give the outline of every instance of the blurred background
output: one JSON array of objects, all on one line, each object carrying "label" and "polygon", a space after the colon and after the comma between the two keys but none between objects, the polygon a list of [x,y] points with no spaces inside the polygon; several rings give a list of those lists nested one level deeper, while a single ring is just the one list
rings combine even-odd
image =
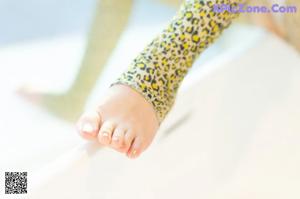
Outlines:
[{"label": "blurred background", "polygon": [[[50,95],[50,104],[68,106],[68,104],[75,109],[79,106],[81,111],[85,107],[77,102],[81,91],[77,91],[78,95],[69,100],[53,100],[51,96],[59,96],[70,89],[77,76],[86,52],[88,40],[99,3],[95,0],[80,1],[62,0],[58,1],[38,0],[23,1],[11,0],[0,0],[0,85],[1,91],[0,116],[1,146],[0,155],[1,169],[17,170],[23,168],[27,170],[34,170],[80,142],[81,140],[74,130],[74,117],[70,119],[56,113],[54,109],[49,108],[47,103],[43,103],[44,95]],[[176,8],[150,0],[134,0],[133,11],[128,21],[128,25],[125,29],[111,55],[107,59],[105,64],[107,69],[101,77],[97,78],[97,82],[90,93],[87,104],[94,104],[101,95],[103,89],[107,88],[111,80],[115,78],[123,69],[127,67],[136,54],[157,34],[176,12]],[[109,13],[115,10],[108,10]]]},{"label": "blurred background", "polygon": [[[13,0],[0,0],[0,111],[0,154],[1,170],[20,170],[33,171],[55,159],[62,153],[72,148],[82,142],[74,129],[74,122],[83,109],[87,109],[95,105],[103,92],[118,75],[128,66],[131,61],[155,35],[159,33],[176,12],[179,1],[137,0],[132,1],[132,7],[127,7],[129,0],[119,1],[121,5],[115,11],[115,0],[108,1],[86,0],[29,0],[25,1]],[[277,35],[284,34],[276,30],[270,34],[271,28],[265,23],[256,23],[246,17],[239,20],[229,29],[225,31],[224,35],[198,59],[187,79],[196,71],[203,71],[208,70],[205,64],[217,57],[238,55],[257,44],[267,34]],[[94,36],[102,34],[104,38],[100,41]],[[107,25],[113,21],[117,23],[115,27]],[[103,26],[94,26],[103,22]],[[124,15],[115,15],[119,13]]]}]

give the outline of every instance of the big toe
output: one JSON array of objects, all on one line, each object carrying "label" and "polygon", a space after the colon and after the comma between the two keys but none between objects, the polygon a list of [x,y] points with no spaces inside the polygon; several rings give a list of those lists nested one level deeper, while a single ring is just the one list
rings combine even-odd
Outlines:
[{"label": "big toe", "polygon": [[87,112],[82,115],[77,123],[77,128],[79,133],[83,138],[88,139],[96,139],[98,134],[101,122],[101,118],[99,114],[97,112],[93,111],[88,111],[90,112]]}]

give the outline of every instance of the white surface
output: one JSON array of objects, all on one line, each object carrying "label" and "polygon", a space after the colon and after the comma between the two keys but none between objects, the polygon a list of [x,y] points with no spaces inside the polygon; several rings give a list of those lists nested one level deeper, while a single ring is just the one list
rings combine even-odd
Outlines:
[{"label": "white surface", "polygon": [[[257,45],[233,60],[224,61],[222,65],[199,79],[181,92],[175,109],[160,131],[170,134],[159,142],[155,143],[140,159],[133,161],[127,159],[110,150],[102,150],[95,153],[86,146],[73,151],[48,167],[40,171],[33,180],[39,186],[34,186],[32,198],[144,198],[175,198],[254,198],[295,199],[300,197],[299,185],[300,181],[300,140],[300,66],[300,56],[283,42],[271,36],[265,36]],[[185,121],[170,131],[170,125],[177,119],[176,115],[181,114],[187,108],[191,110]]]},{"label": "white surface", "polygon": [[[0,35],[0,87],[1,91],[0,98],[0,161],[1,165],[0,170],[11,171],[25,170],[29,172],[38,168],[70,149],[81,141],[74,131],[73,125],[54,117],[43,110],[19,98],[14,91],[25,85],[33,86],[37,90],[44,92],[55,93],[64,92],[72,83],[78,70],[85,48],[90,17],[93,12],[95,2],[91,0],[84,2],[73,2],[66,0],[60,2],[46,1],[41,2],[34,0],[22,3],[17,3],[12,1],[0,0],[1,10],[8,10],[0,13],[0,26],[6,28],[4,33]],[[108,65],[109,70],[98,83],[90,100],[95,103],[112,78],[119,74],[113,71],[126,68],[133,58],[155,34],[157,34],[172,15],[175,10],[150,1],[139,0],[135,3],[134,12],[130,20],[130,24],[113,56],[117,61],[112,60]],[[27,29],[17,29],[16,22],[29,25]],[[153,10],[160,11],[154,18],[149,15]],[[8,11],[19,13],[13,17]],[[49,29],[56,29],[57,34],[52,33]],[[45,6],[49,9],[43,13]],[[6,18],[5,24],[1,19]],[[23,8],[23,12],[16,11]],[[81,17],[77,20],[75,16]],[[79,24],[75,24],[76,19]]]},{"label": "white surface", "polygon": [[[66,198],[63,194],[70,194],[74,197],[100,195],[110,198],[131,195],[131,198],[168,198],[173,194],[180,199],[184,193],[198,199],[201,196],[220,198],[255,198],[276,195],[272,198],[284,198],[279,194],[284,193],[289,198],[300,198],[293,186],[299,185],[299,174],[296,168],[299,168],[299,125],[299,66],[295,53],[281,43],[275,40],[260,41],[262,32],[251,28],[241,28],[237,27],[230,28],[222,39],[199,59],[189,78],[200,80],[197,96],[191,98],[189,94],[182,96],[181,101],[188,101],[189,107],[178,102],[172,118],[166,123],[165,128],[181,118],[181,114],[186,114],[193,108],[195,112],[186,124],[172,130],[168,138],[155,144],[140,160],[131,161],[109,150],[100,151],[96,156],[86,154],[83,148],[72,150],[64,160],[53,161],[62,154],[66,153],[82,142],[75,133],[72,125],[53,117],[47,113],[17,97],[13,91],[25,83],[44,91],[61,92],[68,88],[76,74],[85,46],[86,30],[74,31],[68,30],[57,35],[41,35],[33,40],[16,43],[35,36],[35,28],[27,29],[23,31],[12,29],[5,29],[6,32],[0,35],[0,41],[6,45],[0,47],[0,111],[0,172],[9,171],[29,171],[29,187],[32,187],[36,181],[39,187],[48,186],[48,190],[36,188],[34,194],[45,194],[41,198]],[[117,74],[113,72],[126,67],[139,50],[162,28],[174,11],[142,0],[136,7],[135,15],[108,64],[108,69],[98,83],[89,101],[89,105],[95,103],[101,92]],[[2,17],[13,5],[23,6],[10,3],[0,7],[6,11],[0,13]],[[88,26],[88,13],[82,14],[86,21],[79,26]],[[164,14],[153,17],[153,10]],[[183,88],[187,88],[192,84],[186,81]],[[250,54],[244,52],[255,45]],[[235,57],[237,62],[227,63]],[[210,62],[203,68],[197,66]],[[1,176],[0,187],[4,187],[3,182]],[[21,37],[14,38],[17,31]],[[219,59],[212,61],[220,53]],[[52,170],[42,170],[48,166]],[[87,7],[93,4],[89,0]],[[8,42],[14,40],[13,45]]]},{"label": "white surface", "polygon": [[[0,145],[3,150],[0,150],[0,156],[2,164],[2,168],[8,170],[31,170],[39,167],[80,141],[74,131],[73,125],[60,120],[56,118],[39,108],[21,99],[16,95],[15,90],[26,84],[34,86],[36,90],[40,90],[43,92],[62,92],[67,89],[73,80],[79,65],[84,50],[85,42],[84,38],[77,35],[70,35],[67,37],[62,37],[45,41],[38,41],[31,43],[25,43],[0,49],[0,61],[1,69],[0,78],[1,100],[0,107],[2,111],[0,115],[1,120],[0,125],[1,134]],[[136,55],[155,34],[155,30],[159,31],[163,25],[139,29],[133,24],[125,33],[107,65],[107,69],[102,77],[98,82],[89,100],[88,106],[95,104],[103,92],[102,91],[108,87],[111,81],[117,77],[120,72],[128,66],[131,61]],[[194,68],[191,74],[198,70],[202,70],[202,75],[215,68],[214,66],[200,67],[205,63],[213,61],[216,55],[224,59],[228,59],[239,54],[256,43],[263,32],[253,29],[251,37],[248,37],[246,41],[240,39],[240,44],[233,43],[227,47],[224,43],[225,39],[221,40],[204,54],[196,63]],[[253,27],[245,27],[233,26],[231,30],[223,37],[229,40],[235,36],[241,37],[245,31],[249,31]]]},{"label": "white surface", "polygon": [[[69,34],[56,37],[23,42],[8,46],[0,47],[0,87],[1,91],[0,116],[0,155],[1,169],[6,171],[21,170],[31,171],[39,168],[74,146],[81,142],[74,130],[73,124],[67,123],[51,115],[43,110],[21,99],[16,95],[15,91],[25,84],[32,86],[37,90],[44,92],[64,92],[71,84],[75,77],[83,55],[86,43],[85,34],[79,33]],[[119,72],[126,68],[139,51],[160,31],[169,20],[175,10],[161,6],[150,1],[139,1],[135,6],[135,11],[131,18],[129,26],[121,38],[119,44],[113,53],[107,65],[107,69],[99,80],[89,100],[87,106],[91,106],[96,103],[103,92],[102,91],[108,87],[111,81],[117,77]],[[262,32],[251,27],[232,26],[224,35],[223,39],[219,40],[213,47],[204,53],[195,65],[195,70],[216,56],[222,54],[226,57],[235,55],[253,45],[260,36]],[[154,11],[163,11],[153,19],[149,14]],[[252,35],[245,39],[241,36],[250,31]],[[231,42],[233,38],[238,38],[237,43]]]}]

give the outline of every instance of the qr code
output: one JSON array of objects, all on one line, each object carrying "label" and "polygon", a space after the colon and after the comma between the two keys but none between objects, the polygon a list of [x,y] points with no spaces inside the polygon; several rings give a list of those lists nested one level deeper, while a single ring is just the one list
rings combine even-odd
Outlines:
[{"label": "qr code", "polygon": [[27,194],[27,172],[5,172],[5,194]]}]

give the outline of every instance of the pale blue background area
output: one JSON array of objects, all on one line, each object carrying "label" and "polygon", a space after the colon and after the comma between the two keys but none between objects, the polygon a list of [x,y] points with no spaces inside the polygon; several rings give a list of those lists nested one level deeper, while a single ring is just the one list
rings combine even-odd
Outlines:
[{"label": "pale blue background area", "polygon": [[[38,39],[43,39],[51,37],[58,37],[62,35],[66,35],[71,33],[74,34],[86,35],[88,31],[94,11],[96,3],[96,0],[24,0],[26,1],[18,0],[0,0],[0,46],[13,44],[17,42]],[[137,16],[136,24],[145,25],[163,21],[162,20],[170,18],[176,9],[164,6],[152,0],[135,0],[135,16]]]},{"label": "pale blue background area", "polygon": [[7,45],[21,41],[42,38],[53,37],[72,32],[76,32],[81,34],[85,34],[89,24],[92,15],[92,11],[95,4],[95,0],[86,0],[82,1],[76,0],[24,0],[26,1],[18,0],[0,0],[0,26],[1,30],[0,41],[0,45]]}]

